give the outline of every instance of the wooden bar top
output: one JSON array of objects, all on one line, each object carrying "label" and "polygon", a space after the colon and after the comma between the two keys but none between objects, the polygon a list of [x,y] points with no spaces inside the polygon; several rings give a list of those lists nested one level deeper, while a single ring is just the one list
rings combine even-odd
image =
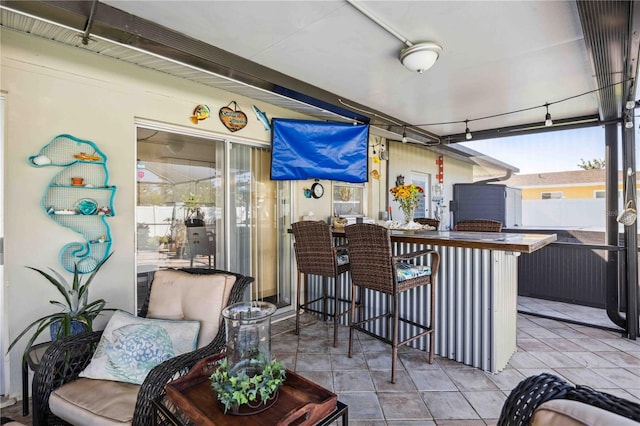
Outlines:
[{"label": "wooden bar top", "polygon": [[[390,230],[392,242],[409,243],[479,249],[497,250],[513,252],[531,253],[557,240],[556,234],[527,234],[513,233],[444,231],[422,230],[396,230]],[[344,237],[344,230],[333,230],[334,236],[339,237]]]}]

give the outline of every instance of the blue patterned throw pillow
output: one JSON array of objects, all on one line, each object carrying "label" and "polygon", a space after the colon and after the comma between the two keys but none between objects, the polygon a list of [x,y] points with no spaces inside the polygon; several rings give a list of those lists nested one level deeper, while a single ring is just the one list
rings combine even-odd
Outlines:
[{"label": "blue patterned throw pillow", "polygon": [[150,370],[157,365],[180,354],[195,350],[197,343],[197,338],[200,326],[199,321],[185,321],[152,319],[137,317],[123,311],[116,311],[105,328],[101,339],[90,363],[80,376],[89,378],[141,384]]},{"label": "blue patterned throw pillow", "polygon": [[415,265],[401,262],[396,264],[396,272],[397,282],[401,282],[410,279],[431,274],[431,270],[430,266],[424,265]]}]

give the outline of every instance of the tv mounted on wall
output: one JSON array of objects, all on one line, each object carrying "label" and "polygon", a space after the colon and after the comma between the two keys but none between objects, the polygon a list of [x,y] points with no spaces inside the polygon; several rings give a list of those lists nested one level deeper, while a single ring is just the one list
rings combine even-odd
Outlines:
[{"label": "tv mounted on wall", "polygon": [[274,118],[272,122],[272,137],[271,180],[282,180],[325,179],[356,183],[366,182],[368,174],[368,160],[367,162],[369,125],[348,123]]}]

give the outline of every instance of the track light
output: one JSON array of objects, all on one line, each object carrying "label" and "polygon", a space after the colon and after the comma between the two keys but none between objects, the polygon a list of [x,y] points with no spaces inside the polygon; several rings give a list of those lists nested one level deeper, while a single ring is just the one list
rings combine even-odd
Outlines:
[{"label": "track light", "polygon": [[472,135],[470,131],[468,125],[468,121],[470,120],[465,120],[466,129],[465,130],[465,136],[466,140],[470,140],[472,139]]},{"label": "track light", "polygon": [[553,120],[552,122],[551,116],[549,112],[549,103],[545,104],[546,109],[545,122],[545,126],[548,127],[552,126],[553,124]]},{"label": "track light", "polygon": [[402,143],[407,143],[408,141],[406,134],[406,131],[404,126],[403,126]]}]

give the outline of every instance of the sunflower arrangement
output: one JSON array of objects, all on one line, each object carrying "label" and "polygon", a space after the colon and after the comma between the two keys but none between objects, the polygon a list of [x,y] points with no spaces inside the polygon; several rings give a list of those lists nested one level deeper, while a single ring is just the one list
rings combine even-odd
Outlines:
[{"label": "sunflower arrangement", "polygon": [[407,222],[413,221],[413,214],[419,203],[420,195],[425,192],[421,187],[414,184],[410,184],[408,185],[398,185],[390,189],[390,191],[393,196],[394,201],[398,202]]}]

